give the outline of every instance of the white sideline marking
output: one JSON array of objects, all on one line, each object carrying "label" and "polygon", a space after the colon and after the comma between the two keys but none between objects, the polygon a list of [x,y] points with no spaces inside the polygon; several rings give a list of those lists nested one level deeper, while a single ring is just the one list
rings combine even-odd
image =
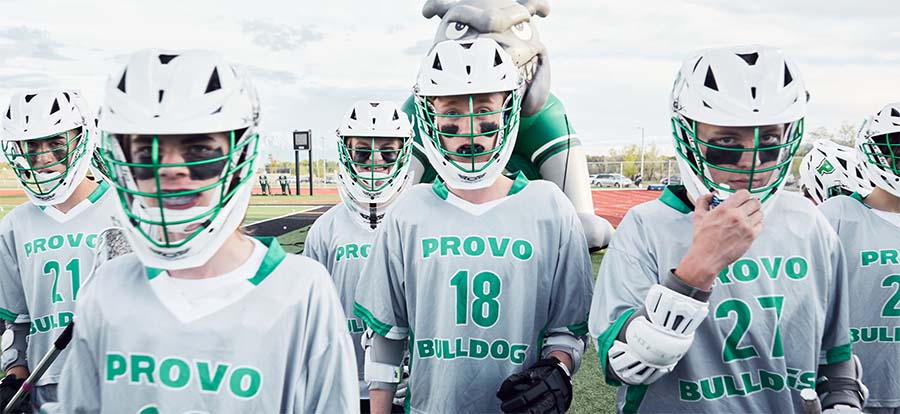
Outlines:
[{"label": "white sideline marking", "polygon": [[[266,219],[258,221],[244,225],[246,227],[255,225],[279,219],[293,215],[302,213],[310,211],[324,206],[310,206],[310,207],[297,211],[296,211],[279,216]],[[268,206],[256,206],[259,207],[270,207]],[[283,207],[281,206],[270,206],[273,207]]]}]

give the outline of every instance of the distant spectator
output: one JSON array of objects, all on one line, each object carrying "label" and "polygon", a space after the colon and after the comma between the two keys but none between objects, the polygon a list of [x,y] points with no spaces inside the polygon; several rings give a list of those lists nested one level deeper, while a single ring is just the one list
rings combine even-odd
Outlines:
[{"label": "distant spectator", "polygon": [[261,174],[259,178],[259,182],[262,189],[262,195],[266,196],[270,195],[269,194],[268,190],[269,186],[266,174]]}]

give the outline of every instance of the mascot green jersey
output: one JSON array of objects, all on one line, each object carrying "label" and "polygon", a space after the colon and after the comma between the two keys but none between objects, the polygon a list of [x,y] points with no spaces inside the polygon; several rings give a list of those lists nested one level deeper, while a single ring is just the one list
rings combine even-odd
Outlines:
[{"label": "mascot green jersey", "polygon": [[[614,230],[608,222],[595,214],[591,194],[586,159],[577,134],[568,121],[563,105],[550,91],[550,67],[546,48],[541,42],[532,19],[534,16],[545,17],[549,14],[549,5],[546,0],[427,0],[421,13],[427,18],[437,16],[442,19],[434,40],[434,45],[444,40],[473,39],[479,37],[492,37],[510,54],[521,72],[526,90],[522,104],[522,113],[516,145],[506,169],[512,172],[522,171],[529,179],[545,179],[558,185],[573,204],[584,229],[589,247],[593,249],[606,247]],[[436,174],[422,151],[418,129],[414,127],[416,147],[411,167],[424,182],[434,181]],[[413,118],[415,107],[412,96],[403,105],[403,110]]]}]

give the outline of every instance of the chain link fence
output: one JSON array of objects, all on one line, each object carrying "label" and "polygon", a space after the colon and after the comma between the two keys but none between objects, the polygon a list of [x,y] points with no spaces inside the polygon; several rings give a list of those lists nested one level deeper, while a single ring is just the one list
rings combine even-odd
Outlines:
[{"label": "chain link fence", "polygon": [[[591,177],[593,186],[604,186],[594,179],[599,174],[619,174],[633,181],[641,174],[641,163],[637,161],[607,161],[605,162],[588,162],[588,170]],[[643,165],[643,173],[640,187],[645,187],[649,184],[658,184],[670,177],[678,177],[674,180],[680,180],[680,173],[676,159],[657,161],[645,161]],[[802,157],[794,157],[789,174],[786,178],[786,189],[797,189],[799,185],[798,181],[800,164]]]}]

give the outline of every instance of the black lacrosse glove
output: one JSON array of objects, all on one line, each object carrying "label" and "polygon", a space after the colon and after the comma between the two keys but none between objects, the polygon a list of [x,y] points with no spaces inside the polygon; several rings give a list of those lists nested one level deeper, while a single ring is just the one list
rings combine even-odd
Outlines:
[{"label": "black lacrosse glove", "polygon": [[497,393],[497,397],[501,400],[501,410],[505,413],[563,413],[569,409],[572,399],[572,388],[570,375],[557,358],[551,357],[539,361],[524,372],[513,374],[504,381]]},{"label": "black lacrosse glove", "polygon": [[[1,412],[9,403],[25,381],[25,379],[20,379],[13,375],[9,375],[0,380],[0,408]],[[29,414],[33,412],[33,409],[30,403],[30,397],[29,393],[26,393],[16,406],[12,407],[10,413],[15,414]]]}]

